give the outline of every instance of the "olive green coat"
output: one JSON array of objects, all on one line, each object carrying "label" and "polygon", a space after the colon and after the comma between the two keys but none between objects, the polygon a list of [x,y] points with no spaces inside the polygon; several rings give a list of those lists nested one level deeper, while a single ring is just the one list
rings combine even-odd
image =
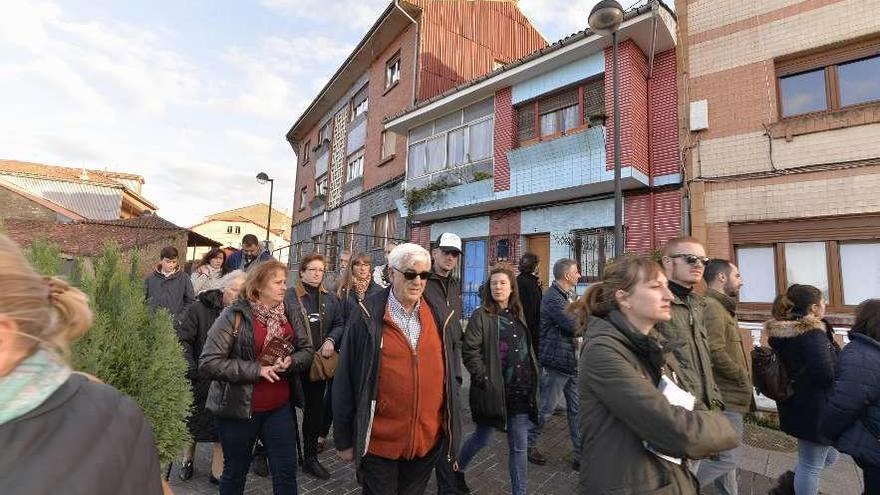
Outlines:
[{"label": "olive green coat", "polygon": [[706,295],[706,318],[710,352],[715,380],[721,393],[726,410],[742,413],[749,413],[753,398],[750,362],[742,343],[742,339],[735,313],[737,303],[733,298],[709,288]]}]

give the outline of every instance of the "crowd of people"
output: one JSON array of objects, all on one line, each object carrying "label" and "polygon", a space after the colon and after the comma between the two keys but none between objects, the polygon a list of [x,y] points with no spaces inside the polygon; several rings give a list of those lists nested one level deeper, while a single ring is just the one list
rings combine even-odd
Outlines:
[{"label": "crowd of people", "polygon": [[[334,271],[326,258],[316,252],[299,259],[296,280],[288,281],[289,267],[273,259],[252,236],[244,237],[241,250],[227,257],[221,249],[208,252],[187,276],[173,247],[163,249],[155,271],[144,282],[148,306],[168,310],[179,336],[195,400],[189,426],[193,442],[213,443],[210,479],[222,494],[243,494],[248,472],[271,477],[274,494],[297,494],[297,469],[321,480],[333,476],[317,458],[331,444],[340,459],[353,462],[364,494],[422,494],[435,472],[438,494],[469,494],[469,468],[498,431],[506,433],[511,494],[527,494],[529,465],[551,462],[538,446],[545,424],[563,400],[572,449],[569,468],[579,472],[579,494],[646,493],[695,494],[711,484],[721,494],[736,494],[745,414],[754,409],[753,364],[737,323],[737,298],[744,281],[734,262],[708,258],[702,244],[692,237],[673,238],[662,247],[659,260],[626,254],[605,265],[600,281],[590,283],[581,297],[575,291],[582,278],[576,260],[559,258],[552,266],[552,282],[545,288],[536,275],[540,259],[525,252],[516,268],[505,264],[490,268],[477,306],[465,321],[461,285],[455,275],[463,254],[460,236],[446,231],[428,249],[413,243],[387,243],[384,265],[374,266],[370,253],[343,252]],[[122,429],[122,425],[144,425],[145,419],[134,403],[111,388],[71,372],[65,358],[70,342],[87,330],[92,320],[85,295],[60,280],[37,276],[11,242],[0,235],[0,280],[9,289],[0,294],[0,467],[0,487],[15,486],[11,493],[49,493],[58,480],[35,470],[75,462],[67,443],[115,437],[88,462],[66,470],[65,488],[99,476],[108,493],[162,493],[160,470],[149,428]],[[823,469],[836,461],[839,451],[850,454],[863,470],[866,494],[880,491],[880,299],[859,305],[847,344],[842,350],[826,318],[824,294],[814,286],[794,284],[777,297],[764,333],[790,383],[791,394],[777,402],[781,429],[798,440],[797,464],[779,479],[773,493],[817,494]],[[195,443],[184,450],[177,475],[184,481],[193,478]],[[463,400],[468,400],[473,432],[465,437]],[[54,434],[47,436],[39,421],[52,417]],[[114,446],[131,451],[115,456]],[[48,444],[31,449],[36,438]],[[132,479],[112,478],[123,472]]]}]

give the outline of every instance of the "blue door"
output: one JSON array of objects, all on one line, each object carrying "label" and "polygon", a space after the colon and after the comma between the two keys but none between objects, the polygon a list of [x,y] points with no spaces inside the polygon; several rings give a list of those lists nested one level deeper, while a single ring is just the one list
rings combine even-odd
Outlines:
[{"label": "blue door", "polygon": [[464,318],[467,318],[480,305],[479,290],[480,286],[485,282],[487,270],[487,240],[464,241],[463,278],[462,290]]}]

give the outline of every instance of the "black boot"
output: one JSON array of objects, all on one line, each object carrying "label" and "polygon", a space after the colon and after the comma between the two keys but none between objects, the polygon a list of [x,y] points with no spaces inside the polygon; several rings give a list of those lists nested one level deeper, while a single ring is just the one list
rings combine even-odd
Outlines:
[{"label": "black boot", "polygon": [[534,464],[539,465],[545,465],[547,461],[545,456],[535,447],[529,447],[527,451],[527,457],[528,461]]},{"label": "black boot", "polygon": [[458,471],[454,473],[456,489],[458,490],[459,494],[469,494],[472,492],[467,484],[465,476],[462,471]]},{"label": "black boot", "polygon": [[252,469],[253,473],[260,477],[267,477],[269,474],[269,470],[266,455],[262,454],[256,454],[253,459],[252,464]]},{"label": "black boot", "polygon": [[179,478],[183,481],[187,481],[191,479],[193,475],[193,460],[188,460],[183,462],[179,471]]},{"label": "black boot", "polygon": [[795,495],[794,484],[794,471],[785,471],[777,480],[777,486],[770,491],[770,495]]},{"label": "black boot", "polygon": [[316,457],[310,457],[305,460],[303,466],[303,470],[307,473],[317,478],[325,480],[330,478],[330,473],[321,465]]}]

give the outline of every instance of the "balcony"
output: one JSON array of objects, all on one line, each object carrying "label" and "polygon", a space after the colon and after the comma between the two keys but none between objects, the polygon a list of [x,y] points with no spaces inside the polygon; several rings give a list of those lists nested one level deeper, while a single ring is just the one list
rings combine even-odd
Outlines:
[{"label": "balcony", "polygon": [[[500,209],[550,203],[591,196],[613,192],[613,171],[606,168],[605,127],[594,127],[578,133],[510,151],[508,157],[510,168],[510,189],[494,192],[494,178],[461,184],[439,189],[417,204],[416,212],[407,212],[415,221],[427,221]],[[646,175],[624,164],[621,173],[623,189],[634,189],[648,186],[648,179]]]}]

